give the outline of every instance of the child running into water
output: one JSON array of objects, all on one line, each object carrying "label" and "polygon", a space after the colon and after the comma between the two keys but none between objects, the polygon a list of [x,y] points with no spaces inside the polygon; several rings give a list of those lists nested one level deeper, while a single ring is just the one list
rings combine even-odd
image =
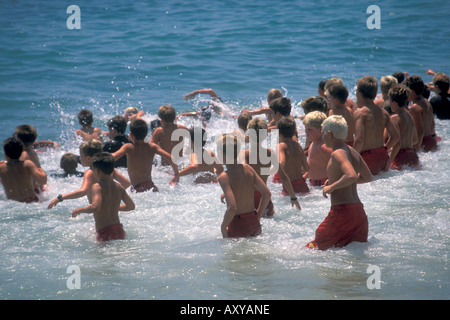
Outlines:
[{"label": "child running into water", "polygon": [[[223,191],[227,208],[221,226],[221,233],[224,238],[233,237],[243,237],[256,236],[261,233],[261,227],[260,220],[270,200],[271,194],[264,182],[248,164],[239,164],[237,159],[240,148],[238,140],[236,136],[224,134],[217,141],[217,147],[219,158],[227,160],[225,162],[227,170],[221,173],[218,180]],[[254,208],[254,191],[259,191],[262,195],[257,211]]]},{"label": "child running into water", "polygon": [[[113,180],[114,164],[114,159],[109,152],[102,152],[94,155],[92,159],[92,168],[96,182],[91,186],[92,202],[87,206],[75,209],[72,213],[72,218],[82,213],[92,213],[94,217],[98,241],[104,241],[124,239],[126,235],[119,218],[119,211],[130,211],[135,209],[135,204],[126,191],[119,183]],[[120,204],[123,200],[123,205]]]},{"label": "child running into water", "polygon": [[[92,185],[97,182],[92,169],[92,160],[94,155],[103,151],[103,144],[99,141],[95,139],[92,140],[86,141],[80,146],[80,160],[82,165],[90,168],[85,171],[82,184],[79,189],[64,195],[60,194],[48,204],[48,209],[52,208],[64,200],[81,198],[86,195],[90,204],[92,201]],[[127,178],[122,175],[116,168],[113,172],[113,178],[121,184],[125,189],[129,187],[130,183]]]},{"label": "child running into water", "polygon": [[395,85],[388,91],[388,96],[390,101],[390,105],[394,113],[391,117],[391,121],[400,133],[400,149],[396,157],[391,164],[391,168],[401,170],[404,165],[415,166],[419,165],[419,159],[413,145],[417,144],[418,137],[413,118],[407,110],[408,98],[411,91],[403,85]]},{"label": "child running into water", "polygon": [[127,169],[132,187],[132,191],[139,192],[145,192],[153,189],[153,193],[159,191],[152,179],[152,167],[155,154],[157,154],[167,159],[173,167],[174,173],[174,179],[171,180],[171,184],[178,182],[179,178],[178,165],[173,162],[170,154],[165,151],[159,146],[152,142],[147,142],[144,140],[148,132],[148,125],[143,119],[133,119],[130,124],[130,138],[133,143],[128,143],[124,145],[116,152],[112,154],[114,159],[118,159],[125,155],[127,156]]},{"label": "child running into water", "polygon": [[324,120],[322,124],[324,140],[327,146],[332,148],[333,152],[329,161],[327,169],[327,174],[329,179],[323,189],[323,195],[327,198],[329,193],[331,200],[331,209],[324,221],[317,228],[314,241],[307,243],[307,247],[323,250],[333,247],[341,247],[346,245],[353,241],[366,242],[368,235],[368,220],[363,205],[358,197],[357,188],[357,184],[369,182],[373,179],[368,167],[358,152],[344,142],[347,135],[347,124],[342,116],[333,115]]},{"label": "child running into water", "polygon": [[102,131],[98,128],[96,128],[92,126],[93,122],[93,114],[90,110],[84,109],[78,113],[78,120],[79,124],[83,127],[80,129],[76,130],[76,134],[81,137],[83,141],[87,141],[92,139],[96,139],[100,141],[102,141],[102,136],[101,138]]},{"label": "child running into water", "polygon": [[327,179],[327,172],[326,168],[332,152],[332,150],[326,146],[322,136],[321,124],[327,117],[325,113],[317,111],[314,111],[307,114],[303,120],[306,136],[311,143],[308,154],[307,162],[309,166],[309,171],[303,176],[309,178],[309,181],[312,186],[320,186],[324,185]]},{"label": "child running into water", "polygon": [[3,145],[6,161],[0,162],[0,181],[4,187],[5,193],[8,199],[27,203],[36,202],[40,201],[35,190],[35,183],[42,185],[46,183],[47,177],[44,171],[36,166],[31,160],[20,160],[23,150],[23,146],[20,140],[14,137],[6,139],[3,143]]}]

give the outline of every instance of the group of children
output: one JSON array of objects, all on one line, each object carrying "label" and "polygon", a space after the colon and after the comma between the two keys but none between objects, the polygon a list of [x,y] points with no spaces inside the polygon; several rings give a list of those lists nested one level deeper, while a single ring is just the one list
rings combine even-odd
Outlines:
[{"label": "group of children", "polygon": [[[289,196],[292,207],[302,210],[297,197],[316,186],[322,188],[324,197],[330,195],[331,207],[329,214],[317,229],[314,240],[308,243],[306,247],[321,249],[344,246],[353,241],[367,241],[368,231],[367,217],[357,192],[357,184],[371,181],[373,176],[390,168],[400,170],[405,166],[418,166],[419,160],[417,153],[422,150],[427,152],[437,148],[433,108],[423,93],[427,87],[419,75],[400,80],[393,75],[380,78],[382,96],[377,97],[378,80],[370,76],[363,77],[356,82],[356,104],[350,99],[348,90],[341,79],[333,78],[319,84],[318,96],[306,98],[301,104],[306,116],[294,117],[291,113],[291,101],[277,89],[270,90],[267,99],[268,106],[257,110],[243,110],[237,118],[239,130],[221,135],[217,140],[217,154],[205,148],[206,136],[205,127],[213,112],[223,116],[218,95],[211,89],[197,90],[184,97],[190,99],[201,92],[211,95],[212,103],[196,112],[182,115],[194,115],[202,120],[202,127],[189,129],[178,123],[175,110],[171,105],[162,105],[158,110],[159,121],[150,123],[151,139],[146,141],[150,127],[136,108],[128,108],[123,116],[115,116],[108,123],[108,133],[93,127],[93,114],[88,110],[83,110],[77,115],[82,128],[75,133],[84,141],[80,147],[80,157],[66,152],[60,160],[67,175],[75,174],[78,161],[89,169],[84,172],[82,186],[77,190],[57,197],[50,202],[49,209],[62,201],[87,196],[90,205],[72,211],[73,218],[81,213],[93,213],[99,242],[125,238],[126,234],[120,222],[118,212],[133,210],[136,206],[126,190],[129,186],[132,192],[159,191],[152,178],[155,155],[161,156],[161,166],[170,166],[174,172],[169,184],[176,184],[182,176],[196,174],[194,183],[219,183],[223,192],[221,199],[227,206],[221,226],[223,238],[256,236],[261,233],[260,218],[274,216],[275,210],[266,181],[274,173],[272,182],[282,184],[282,195]],[[17,126],[15,136],[4,141],[5,160],[0,165],[0,177],[8,199],[24,202],[39,201],[38,194],[46,189],[47,177],[32,146],[37,136],[36,130],[30,125]],[[183,156],[183,135],[174,135],[177,130],[185,132],[190,139],[190,164],[180,171],[176,160]],[[433,79],[437,94],[448,93],[448,76],[439,72]],[[278,129],[279,140],[274,150],[263,146],[267,134]],[[306,137],[304,149],[299,142],[296,121],[299,117],[303,121]],[[128,179],[118,171],[116,167],[126,167]],[[104,134],[109,137],[109,141],[102,143]],[[129,136],[124,135],[129,121]],[[52,142],[40,142],[47,146]]]}]

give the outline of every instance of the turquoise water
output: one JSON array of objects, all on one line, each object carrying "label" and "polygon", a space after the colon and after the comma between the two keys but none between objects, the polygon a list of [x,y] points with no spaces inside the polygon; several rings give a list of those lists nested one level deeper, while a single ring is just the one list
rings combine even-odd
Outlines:
[{"label": "turquoise water", "polygon": [[[11,135],[17,125],[28,122],[36,127],[42,140],[55,140],[63,146],[60,150],[40,154],[43,167],[48,172],[58,171],[59,158],[65,150],[77,152],[78,144],[72,133],[78,128],[76,114],[82,107],[94,111],[96,125],[106,130],[106,121],[129,106],[136,105],[145,110],[147,120],[153,119],[160,105],[170,103],[180,112],[194,110],[205,97],[185,102],[182,96],[196,89],[213,87],[233,113],[262,106],[269,88],[280,88],[294,102],[293,114],[302,115],[299,103],[316,92],[319,80],[341,76],[353,97],[356,80],[365,75],[383,76],[398,71],[422,75],[425,81],[432,81],[426,69],[449,72],[449,3],[445,1],[377,1],[381,11],[381,30],[369,30],[366,25],[368,2],[290,1],[122,1],[55,1],[1,1],[0,6],[0,123],[3,139]],[[450,128],[448,122],[437,120],[436,131],[443,139],[438,152],[419,155],[424,168],[420,171],[388,172],[358,189],[370,220],[369,242],[321,252],[307,250],[302,246],[313,238],[315,229],[328,213],[329,203],[317,188],[301,199],[302,211],[297,214],[278,193],[278,186],[270,184],[277,212],[274,219],[263,221],[263,233],[259,238],[228,241],[221,239],[219,226],[225,209],[219,200],[220,186],[194,186],[191,178],[184,178],[176,188],[169,188],[167,173],[155,170],[154,177],[161,194],[134,194],[136,211],[120,215],[128,236],[127,240],[103,245],[96,244],[92,217],[87,215],[72,219],[69,212],[85,203],[85,199],[63,202],[50,212],[45,207],[57,195],[80,187],[81,179],[49,180],[50,189],[39,204],[10,203],[0,191],[0,298],[5,299],[390,299],[448,299],[450,295],[448,263],[449,227],[448,181]],[[221,132],[233,130],[236,125],[233,119],[214,119],[209,129],[210,141]],[[66,7],[77,4],[81,11],[81,30],[68,30]],[[67,267],[78,265],[81,271],[81,290],[67,289]],[[366,284],[369,265],[378,265],[381,271],[381,288],[370,290]],[[188,125],[197,123],[186,119]]]}]

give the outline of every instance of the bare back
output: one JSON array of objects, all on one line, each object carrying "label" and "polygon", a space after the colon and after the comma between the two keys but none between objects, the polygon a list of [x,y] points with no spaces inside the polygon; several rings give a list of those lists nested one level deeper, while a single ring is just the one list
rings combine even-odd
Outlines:
[{"label": "bare back", "polygon": [[415,129],[414,120],[407,110],[402,109],[395,114],[391,116],[391,121],[397,128],[399,132],[400,136],[400,148],[403,149],[409,148],[413,148],[414,140],[417,140],[417,134]]},{"label": "bare back", "polygon": [[131,184],[134,186],[142,182],[152,181],[152,168],[155,151],[151,144],[141,140],[133,144],[127,144],[123,146],[126,147],[127,163],[127,167],[130,180]]},{"label": "bare back", "polygon": [[[269,175],[262,175],[260,170],[264,168],[268,170],[271,166],[270,160],[267,164],[263,164],[261,161],[261,153],[268,156],[266,158],[270,158],[272,154],[272,150],[270,149],[266,149],[261,146],[257,148],[249,150],[245,150],[245,163],[249,164],[263,181],[266,185]],[[257,153],[254,156],[253,152]]]},{"label": "bare back", "polygon": [[434,134],[434,118],[432,106],[428,100],[421,96],[418,100],[415,100],[413,105],[410,107],[411,113],[416,123],[417,128],[419,126],[418,123],[420,120],[422,128],[424,137],[429,136]]},{"label": "bare back", "polygon": [[[158,127],[154,132],[152,136],[151,142],[158,144],[163,150],[170,154],[172,153],[173,148],[182,142],[184,138],[181,135],[178,140],[172,141],[172,135],[175,130],[179,129],[183,129],[188,131],[188,128],[184,126],[172,123],[168,123],[161,127]],[[161,163],[164,165],[169,165],[169,162],[165,159],[161,157]],[[178,156],[180,159],[183,155],[183,150],[181,147]]]},{"label": "bare back", "polygon": [[379,148],[384,146],[384,130],[387,126],[389,121],[389,114],[384,110],[372,103],[372,104],[363,107],[354,112],[355,126],[355,140],[354,147],[360,152]]},{"label": "bare back", "polygon": [[[303,178],[304,171],[308,171],[309,167],[306,162],[306,158],[303,150],[300,145],[296,140],[292,139],[285,139],[279,143],[279,154],[280,162],[284,158],[284,171],[291,181],[297,180]],[[284,153],[284,157],[281,155],[282,151]]]},{"label": "bare back", "polygon": [[0,178],[4,188],[7,198],[12,200],[19,201],[25,201],[31,198],[36,196],[33,177],[31,173],[32,167],[34,164],[29,160],[21,161],[14,160],[6,162],[0,165]]},{"label": "bare back", "polygon": [[92,186],[95,188],[101,187],[101,192],[102,200],[100,209],[94,213],[95,224],[97,232],[98,231],[106,227],[120,223],[118,212],[123,194],[125,191],[119,184],[111,179],[107,181],[101,181]]},{"label": "bare back", "polygon": [[254,181],[256,173],[249,165],[245,164],[233,167],[233,169],[229,169],[222,174],[228,176],[228,180],[234,195],[237,210],[236,214],[241,214],[251,212],[255,210],[254,205],[254,201],[255,183]]},{"label": "bare back", "polygon": [[353,115],[353,111],[350,107],[342,106],[341,107],[337,107],[330,109],[329,116],[334,115],[341,115],[346,120],[348,127],[348,131],[347,136],[345,140],[345,142],[353,142],[354,140],[355,126],[355,121]]}]

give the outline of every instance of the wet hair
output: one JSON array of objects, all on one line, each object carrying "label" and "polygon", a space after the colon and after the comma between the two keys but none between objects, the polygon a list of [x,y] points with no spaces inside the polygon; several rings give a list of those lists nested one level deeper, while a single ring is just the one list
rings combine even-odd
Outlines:
[{"label": "wet hair", "polygon": [[[217,148],[219,157],[227,159],[231,159],[231,155],[230,153],[232,152],[233,159],[236,160],[239,154],[240,148],[240,144],[238,139],[237,136],[230,134],[223,134],[217,139],[216,144],[217,142]],[[226,164],[228,163],[227,161]]]},{"label": "wet hair", "polygon": [[108,121],[107,125],[109,129],[114,129],[116,130],[118,134],[124,134],[126,130],[127,126],[127,122],[123,116],[121,116],[117,115]]},{"label": "wet hair", "polygon": [[389,76],[385,76],[380,79],[380,89],[383,94],[388,94],[390,88],[395,85],[398,84],[398,80],[395,77],[391,76],[387,75]]},{"label": "wet hair", "polygon": [[337,84],[342,84],[343,86],[343,80],[340,78],[333,78],[329,79],[326,83],[324,87],[324,91],[326,92],[330,87]]},{"label": "wet hair", "polygon": [[419,96],[422,95],[425,86],[423,81],[421,77],[417,75],[414,75],[405,80],[404,84],[412,90],[415,94]]},{"label": "wet hair", "polygon": [[322,90],[323,91],[325,90],[325,86],[328,80],[321,80],[318,85],[318,89]]},{"label": "wet hair", "polygon": [[95,154],[92,159],[92,168],[94,169],[98,169],[103,173],[107,175],[109,175],[113,173],[114,169],[114,159],[112,155],[110,153],[106,152],[101,152],[96,154]]},{"label": "wet hair", "polygon": [[68,152],[67,152],[63,154],[60,160],[60,168],[64,170],[67,173],[71,173],[75,172],[78,165],[78,159],[76,155],[72,153]]},{"label": "wet hair", "polygon": [[206,131],[202,128],[192,127],[189,129],[190,137],[191,141],[194,142],[196,137],[198,136],[198,132],[201,131],[201,135],[202,147],[204,147],[206,143]]},{"label": "wet hair", "polygon": [[275,99],[270,103],[269,107],[275,112],[279,112],[281,115],[286,116],[290,115],[292,107],[291,105],[291,101],[290,99],[285,97],[280,98]]},{"label": "wet hair", "polygon": [[163,105],[159,108],[158,115],[162,121],[163,120],[166,122],[172,122],[174,121],[176,117],[176,113],[174,108],[170,105]]},{"label": "wet hair", "polygon": [[433,78],[433,84],[439,88],[443,93],[447,93],[449,89],[449,77],[447,74],[440,72],[438,72]]},{"label": "wet hair", "polygon": [[85,142],[81,144],[80,149],[80,153],[81,153],[86,156],[91,156],[92,158],[95,154],[103,151],[103,143],[100,141],[96,139],[92,139],[90,140]]},{"label": "wet hair", "polygon": [[92,125],[93,121],[93,114],[90,110],[84,109],[78,113],[78,120],[80,125]]},{"label": "wet hair", "polygon": [[348,128],[347,122],[346,122],[345,118],[339,115],[332,115],[325,119],[322,123],[322,129],[325,134],[329,131],[331,131],[332,132],[335,138],[344,140],[347,136]]},{"label": "wet hair", "polygon": [[148,132],[148,126],[146,122],[144,120],[140,119],[135,119],[131,121],[130,126],[130,131],[134,136],[137,140],[144,140]]},{"label": "wet hair", "polygon": [[356,84],[357,86],[357,90],[361,93],[364,98],[371,99],[375,99],[377,93],[378,87],[377,80],[375,77],[371,76],[366,76],[359,79]]},{"label": "wet hair", "polygon": [[23,145],[21,141],[17,138],[14,137],[10,137],[3,141],[3,146],[5,155],[14,160],[18,160],[20,157],[23,151]]},{"label": "wet hair", "polygon": [[292,118],[288,117],[283,117],[283,118],[279,120],[277,124],[277,128],[282,136],[286,138],[290,138],[294,136],[296,132],[296,124],[294,120]]},{"label": "wet hair", "polygon": [[281,90],[277,89],[272,89],[268,92],[267,99],[269,103],[275,99],[280,98],[283,96]]},{"label": "wet hair", "polygon": [[347,100],[349,93],[347,88],[342,84],[335,84],[327,88],[327,94],[328,94],[334,98],[338,99],[341,103],[345,103]]},{"label": "wet hair", "polygon": [[243,112],[238,116],[237,121],[239,128],[243,129],[245,131],[249,122],[252,118],[252,117],[249,113],[245,112]]},{"label": "wet hair", "polygon": [[400,72],[394,72],[392,75],[393,77],[397,79],[398,84],[402,83],[405,79],[405,77],[404,73]]},{"label": "wet hair", "polygon": [[320,96],[311,96],[313,97],[309,97],[306,99],[301,103],[301,107],[303,108],[305,114],[306,114],[312,111],[320,111],[325,113],[326,112],[328,107],[328,103],[326,99]]},{"label": "wet hair", "polygon": [[410,93],[410,89],[404,85],[398,84],[391,87],[388,93],[390,100],[395,102],[397,103],[399,107],[406,107],[408,103],[408,98]]},{"label": "wet hair", "polygon": [[252,132],[253,129],[256,135],[256,142],[260,143],[259,142],[264,140],[267,136],[267,131],[268,127],[267,123],[264,119],[260,118],[253,118],[248,124],[247,126],[247,130],[249,130],[249,137],[251,138],[253,137]]},{"label": "wet hair", "polygon": [[304,125],[306,125],[320,129],[322,123],[327,117],[325,113],[318,111],[312,111],[305,116],[303,120]]},{"label": "wet hair", "polygon": [[18,139],[24,144],[22,145],[28,146],[32,145],[35,141],[37,137],[37,132],[34,126],[25,124],[17,127],[16,128],[15,134]]}]

